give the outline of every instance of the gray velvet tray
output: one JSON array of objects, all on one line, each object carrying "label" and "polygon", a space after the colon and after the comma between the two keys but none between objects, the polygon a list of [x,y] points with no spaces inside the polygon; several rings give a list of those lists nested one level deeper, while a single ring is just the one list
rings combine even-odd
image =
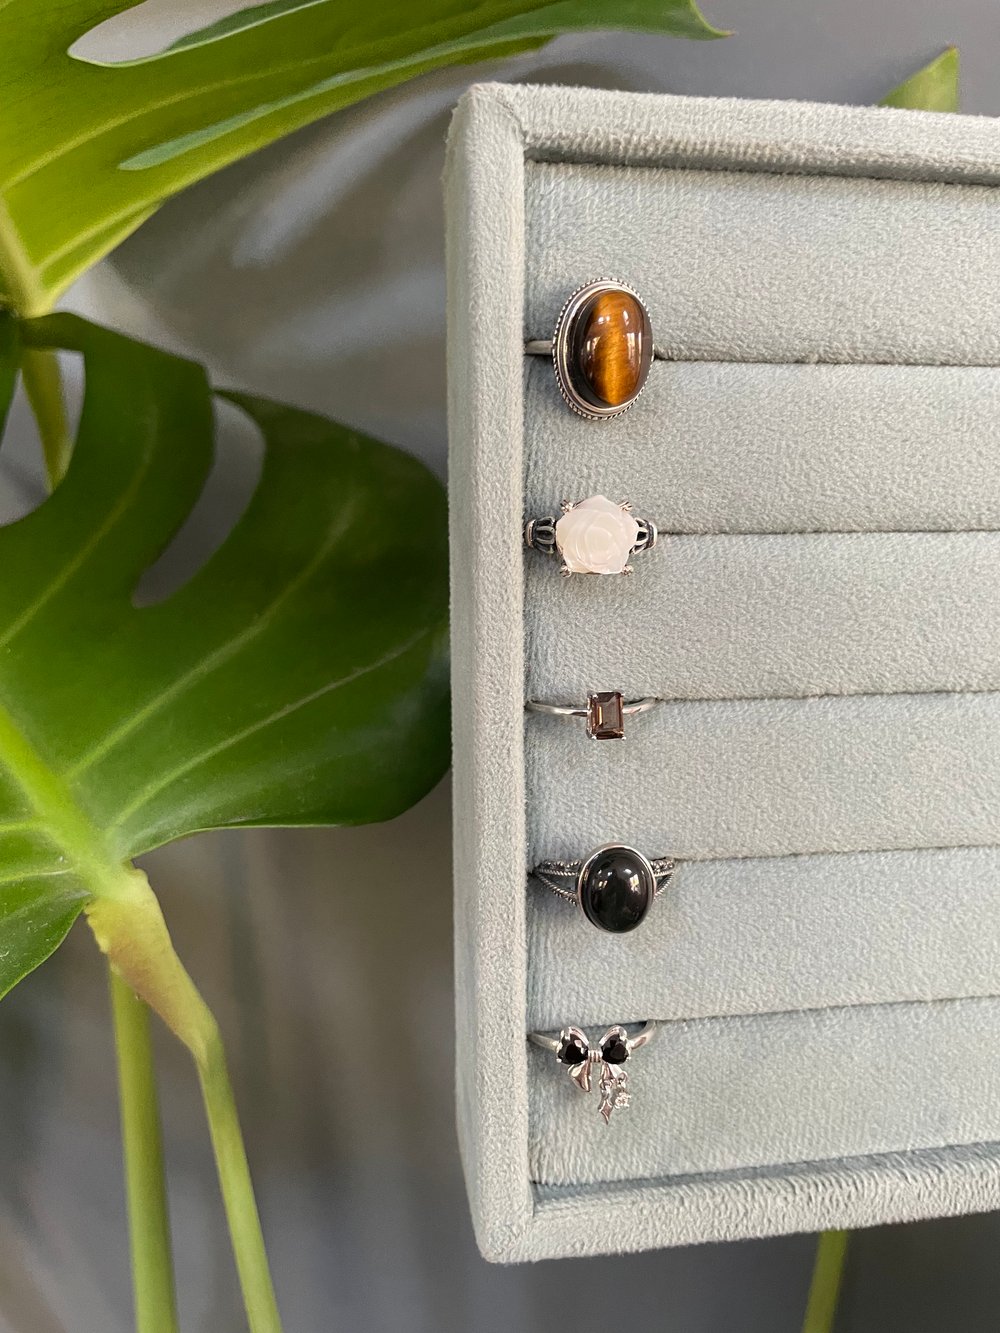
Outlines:
[{"label": "gray velvet tray", "polygon": [[[448,177],[459,1131],[477,1235],[487,1257],[512,1261],[871,1223],[1000,1207],[1000,474],[1000,125],[990,120],[892,111],[485,85],[471,89],[455,114]],[[645,296],[660,348],[645,396],[619,421],[588,423],[565,409],[545,360],[523,356],[523,340],[549,337],[563,299],[585,280],[622,278]],[[673,883],[640,931],[605,937],[526,877],[539,858],[576,856],[615,838],[681,861]],[[523,518],[595,492],[632,500],[665,534],[630,579],[570,578],[520,544]],[[607,1125],[525,1032],[649,1019],[663,1030],[631,1063],[633,1105]],[[571,722],[523,715],[524,698],[577,699],[596,687],[670,701],[631,722],[625,742],[593,743]]]}]

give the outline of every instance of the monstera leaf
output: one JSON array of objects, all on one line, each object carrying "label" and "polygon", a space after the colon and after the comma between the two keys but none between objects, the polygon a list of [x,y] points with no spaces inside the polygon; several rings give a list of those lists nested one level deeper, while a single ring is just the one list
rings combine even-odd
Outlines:
[{"label": "monstera leaf", "polygon": [[[135,874],[126,863],[137,854],[195,831],[236,825],[357,823],[388,818],[409,806],[438,780],[447,763],[446,586],[446,508],[442,487],[416,459],[312,415],[242,395],[229,395],[261,428],[266,452],[259,485],[241,520],[205,566],[167,600],[137,609],[132,600],[137,581],[179,528],[202,489],[213,455],[212,397],[201,368],[67,315],[22,324],[20,335],[28,345],[76,349],[84,354],[87,388],[75,448],[65,480],[39,508],[0,532],[0,995],[52,952],[83,906],[122,898]],[[19,330],[10,318],[0,321],[0,418],[10,400]]]},{"label": "monstera leaf", "polygon": [[133,230],[166,198],[201,177],[306,123],[435,67],[496,56],[538,45],[559,33],[591,28],[634,28],[689,37],[722,36],[702,19],[693,0],[549,0],[484,0],[471,6],[462,0],[387,0],[367,5],[344,4],[344,0],[284,0],[250,7],[148,59],[123,65],[94,65],[68,55],[68,48],[102,21],[135,7],[139,0],[67,0],[40,6],[36,0],[4,0],[0,5],[0,77],[5,113],[0,119],[0,301],[27,315],[45,312],[71,281]]}]

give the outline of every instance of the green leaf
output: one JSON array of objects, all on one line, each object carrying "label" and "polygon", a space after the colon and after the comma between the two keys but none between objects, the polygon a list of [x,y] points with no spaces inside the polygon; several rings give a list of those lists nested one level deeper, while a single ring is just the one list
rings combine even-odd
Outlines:
[{"label": "green leaf", "polygon": [[613,6],[598,0],[488,0],[471,6],[461,0],[391,0],[359,7],[339,0],[286,0],[251,7],[143,61],[107,66],[72,58],[66,49],[101,21],[134,7],[138,0],[69,0],[41,7],[36,0],[0,0],[0,79],[7,114],[0,119],[0,299],[25,315],[44,312],[76,277],[120,241],[169,195],[300,126],[435,67],[483,59],[533,47],[562,32],[625,27],[700,39],[723,35],[706,23],[691,0],[628,0]]},{"label": "green leaf", "polygon": [[950,46],[937,57],[893,89],[879,105],[894,107],[933,111],[954,112],[958,111],[959,95],[959,53],[956,47]]},{"label": "green leaf", "polygon": [[[175,534],[202,490],[213,452],[212,396],[201,368],[67,315],[22,325],[26,344],[80,350],[85,357],[86,397],[66,479],[37,510],[0,530],[0,912],[0,994],[50,953],[82,906],[94,899],[121,900],[133,892],[124,863],[143,851],[199,830],[244,825],[354,824],[392,817],[421,797],[442,775],[448,759],[446,632],[446,504],[441,484],[414,458],[308,413],[242,395],[227,396],[257,422],[266,442],[262,478],[242,518],[203,568],[164,602],[137,608],[132,599],[139,577]],[[0,384],[9,383],[17,352],[8,323]]]},{"label": "green leaf", "polygon": [[14,319],[0,312],[0,433],[2,433],[10,406],[14,390],[19,352],[18,347],[17,326]]}]

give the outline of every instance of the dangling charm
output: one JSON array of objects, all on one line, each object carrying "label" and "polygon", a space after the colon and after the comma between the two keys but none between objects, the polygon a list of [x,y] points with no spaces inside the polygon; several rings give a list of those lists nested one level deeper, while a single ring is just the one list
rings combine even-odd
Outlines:
[{"label": "dangling charm", "polygon": [[599,1110],[607,1125],[610,1120],[612,1112],[617,1109],[627,1109],[630,1104],[630,1095],[628,1089],[628,1075],[624,1069],[609,1066],[604,1064],[600,1084],[601,1100]]}]

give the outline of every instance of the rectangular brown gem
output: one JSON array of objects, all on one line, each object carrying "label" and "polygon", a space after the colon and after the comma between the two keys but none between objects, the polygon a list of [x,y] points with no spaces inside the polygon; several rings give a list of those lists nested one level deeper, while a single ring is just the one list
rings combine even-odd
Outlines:
[{"label": "rectangular brown gem", "polygon": [[619,692],[601,692],[588,695],[587,733],[590,738],[599,740],[620,739],[624,737],[623,695]]}]

